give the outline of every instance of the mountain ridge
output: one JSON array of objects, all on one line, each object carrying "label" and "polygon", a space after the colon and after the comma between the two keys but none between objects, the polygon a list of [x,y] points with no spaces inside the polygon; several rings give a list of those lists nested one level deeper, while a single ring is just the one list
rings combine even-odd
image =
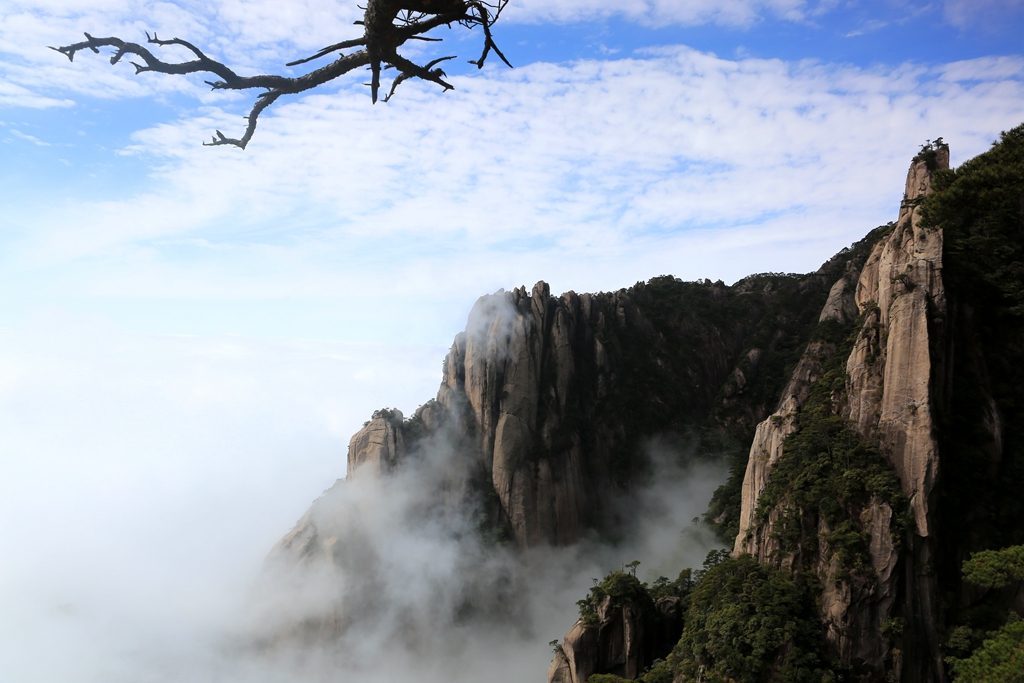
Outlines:
[{"label": "mountain ridge", "polygon": [[[1013,378],[1024,355],[1024,292],[1015,242],[1024,226],[1024,191],[1016,209],[1014,189],[1024,176],[1024,126],[1005,134],[992,151],[952,172],[947,145],[927,143],[911,164],[897,221],[876,229],[808,275],[759,273],[731,285],[661,276],[612,293],[552,295],[544,282],[480,297],[446,359],[439,393],[407,419],[397,409],[378,410],[348,445],[348,483],[395,474],[441,447],[459,456],[430,486],[441,517],[473,512],[475,531],[493,547],[570,546],[590,537],[614,540],[630,533],[629,511],[614,502],[645,485],[652,473],[644,444],[653,437],[667,440],[689,460],[714,459],[732,464],[729,480],[715,492],[703,521],[733,548],[732,557],[712,554],[703,570],[660,585],[661,596],[640,599],[650,588],[622,572],[610,574],[588,611],[557,648],[549,683],[583,683],[593,674],[636,678],[652,683],[689,680],[706,672],[736,680],[946,681],[949,654],[963,655],[977,647],[984,629],[1001,624],[998,603],[1024,614],[1024,586],[978,592],[959,578],[959,566],[972,551],[1022,541],[1024,512],[1000,480],[1024,481],[1024,442],[1015,426],[1024,416],[1024,395],[992,374],[994,367]],[[347,544],[320,529],[312,509],[271,554],[298,565],[319,556],[344,566]],[[754,624],[767,604],[802,629],[792,642],[713,630],[727,601],[736,600]],[[971,499],[963,509],[986,523],[971,531],[950,515],[950,499],[976,494],[987,486],[999,494],[991,506]],[[669,654],[642,636],[678,628],[683,634]],[[976,195],[998,206],[997,220],[965,209]],[[772,597],[760,607],[728,592],[738,586]],[[1001,321],[1000,329],[978,338],[980,310]],[[992,463],[962,480],[943,476],[943,467],[959,474],[972,461]],[[980,177],[993,185],[956,195]],[[949,638],[967,628],[975,644]],[[323,628],[336,635],[342,631],[336,618]],[[988,271],[976,255],[987,248]],[[744,647],[763,652],[757,662]]]}]

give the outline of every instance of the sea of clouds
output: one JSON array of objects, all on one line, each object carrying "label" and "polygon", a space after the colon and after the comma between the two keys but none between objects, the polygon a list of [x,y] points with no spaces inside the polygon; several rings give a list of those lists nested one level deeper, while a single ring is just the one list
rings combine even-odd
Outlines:
[{"label": "sea of clouds", "polygon": [[[552,655],[548,642],[567,631],[592,580],[633,560],[641,560],[640,577],[675,576],[684,566],[698,566],[715,542],[692,523],[725,473],[719,465],[690,463],[679,450],[653,440],[648,447],[656,468],[649,485],[615,502],[639,523],[622,529],[614,546],[592,538],[570,548],[536,548],[525,552],[480,541],[473,506],[438,513],[439,484],[463,472],[465,457],[439,439],[390,478],[331,483],[344,474],[344,445],[373,407],[398,404],[407,411],[436,392],[442,348],[125,334],[84,321],[72,329],[42,322],[30,331],[0,330],[0,438],[5,474],[0,483],[0,682],[321,681],[358,674],[359,680],[496,681],[542,680]],[[337,563],[295,566],[263,559],[314,500],[321,533],[338,538]],[[341,613],[344,629],[297,637],[297,624]]]}]

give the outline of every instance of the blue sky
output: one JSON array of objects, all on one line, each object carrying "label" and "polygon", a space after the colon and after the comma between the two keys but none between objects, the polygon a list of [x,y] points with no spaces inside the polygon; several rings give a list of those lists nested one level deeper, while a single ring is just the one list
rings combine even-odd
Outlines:
[{"label": "blue sky", "polygon": [[[266,111],[247,151],[200,146],[215,129],[240,133],[251,95],[211,92],[197,79],[132,74],[132,67],[83,52],[72,63],[44,47],[77,41],[83,32],[142,40],[147,30],[191,40],[242,72],[266,72],[354,34],[355,3],[321,0],[273,1],[7,0],[0,9],[0,467],[0,557],[0,624],[2,672],[32,671],[32,680],[76,681],[110,663],[112,642],[150,632],[153,620],[190,626],[188,610],[258,569],[261,556],[324,488],[344,473],[345,444],[373,409],[390,404],[408,412],[435,394],[444,353],[478,295],[545,279],[555,292],[613,290],[662,274],[733,281],[754,271],[809,271],[872,228],[896,218],[908,162],[925,140],[944,136],[956,165],[987,148],[1000,132],[1024,121],[1024,1],[580,0],[513,0],[494,34],[516,69],[492,61],[482,72],[459,61],[449,68],[454,92],[406,82],[391,103],[372,106],[359,74]],[[438,50],[476,58],[479,36],[452,31]],[[56,636],[70,655],[38,669]],[[96,643],[103,627],[118,635]]]},{"label": "blue sky", "polygon": [[763,11],[747,22],[685,23],[662,21],[631,22],[617,15],[575,23],[519,24],[502,28],[507,41],[507,53],[522,61],[559,61],[579,59],[613,59],[643,47],[682,44],[725,57],[752,57],[791,60],[809,59],[853,64],[864,67],[913,61],[938,63],[996,55],[1020,54],[1019,37],[1023,22],[1019,3],[975,3],[980,10],[969,12],[970,3],[886,2],[836,2],[832,8],[794,20]]},{"label": "blue sky", "polygon": [[[306,97],[285,99],[266,113],[249,151],[200,148],[214,127],[239,132],[252,98],[246,94],[211,94],[198,79],[132,75],[132,67],[82,53],[72,65],[43,46],[77,40],[81,30],[141,39],[143,30],[187,37],[243,71],[268,71],[352,32],[357,9],[311,0],[279,10],[271,3],[144,3],[101,0],[91,3],[12,3],[0,43],[0,137],[5,161],[0,172],[4,269],[0,323],[17,325],[50,308],[97,316],[129,331],[444,344],[478,294],[547,278],[556,290],[614,289],[664,272],[732,281],[753,270],[807,270],[890,215],[906,160],[925,139],[944,134],[957,160],[976,153],[1019,116],[1022,2],[801,2],[797,0],[601,3],[513,3],[496,30],[514,72],[494,61],[483,73],[464,63],[479,50],[475,35],[451,30],[437,52],[460,54],[449,70],[459,89],[444,95],[418,83],[402,89],[392,104],[370,107],[357,75]],[[409,303],[399,314],[383,312],[373,296],[360,297],[359,325],[344,321],[353,301],[340,293],[358,283]],[[738,205],[730,196],[733,182],[750,190]],[[348,183],[354,196],[329,191],[330,182]],[[417,181],[406,184],[401,168],[410,168]],[[248,173],[246,189],[231,183]]]}]

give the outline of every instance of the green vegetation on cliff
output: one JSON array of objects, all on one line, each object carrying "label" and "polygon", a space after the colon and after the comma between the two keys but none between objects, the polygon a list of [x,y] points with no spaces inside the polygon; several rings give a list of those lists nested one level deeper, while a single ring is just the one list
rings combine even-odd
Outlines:
[{"label": "green vegetation on cliff", "polygon": [[749,276],[733,285],[738,291],[762,292],[766,308],[736,366],[739,373],[722,387],[707,418],[699,427],[700,451],[707,456],[725,459],[730,468],[729,479],[714,494],[705,519],[722,541],[729,542],[738,534],[742,483],[750,445],[757,424],[774,411],[786,382],[817,327],[818,315],[826,300],[828,288],[840,272],[836,264],[827,264],[822,269],[830,275],[779,276],[771,274]]},{"label": "green vegetation on cliff", "polygon": [[1024,318],[1024,240],[1020,239],[1024,222],[1024,124],[1002,134],[991,150],[966,162],[956,169],[936,172],[932,192],[922,204],[922,226],[930,228],[942,227],[945,241],[944,256],[944,280],[961,295],[983,304],[999,317]]},{"label": "green vegetation on cliff", "polygon": [[[815,323],[833,277],[816,274],[800,276],[782,273],[766,273],[746,278],[732,286],[707,281],[687,282],[671,276],[659,276],[625,291],[643,320],[642,324],[621,326],[608,325],[596,335],[609,357],[617,359],[616,380],[606,399],[581,398],[579,409],[569,415],[594,415],[604,424],[621,425],[622,438],[616,440],[611,462],[617,480],[624,485],[645,470],[643,446],[652,435],[670,435],[679,440],[681,449],[699,457],[741,459],[757,423],[770,413],[806,339],[805,329]],[[608,322],[630,315],[628,311],[616,310],[612,294],[595,295],[594,304]],[[566,429],[578,431],[584,419],[566,420]],[[742,384],[737,386],[734,370],[742,372]]]},{"label": "green vegetation on cliff", "polygon": [[[1024,474],[1024,125],[1003,133],[992,149],[953,170],[937,172],[933,182],[934,191],[921,205],[923,228],[943,230],[943,276],[948,298],[946,317],[935,316],[932,324],[946,344],[932,352],[944,362],[935,381],[942,472],[939,483],[938,524],[943,540],[934,564],[943,600],[943,647],[957,681],[998,681],[1022,679],[978,674],[1017,644],[1015,670],[1024,672],[1024,658],[1020,651],[1021,627],[1006,621],[1017,585],[1004,554],[993,550],[1024,544],[1024,498],[1020,495]],[[964,560],[974,552],[974,558],[960,572]]]},{"label": "green vegetation on cliff", "polygon": [[631,603],[640,609],[644,614],[653,615],[654,611],[654,597],[648,589],[648,585],[636,578],[635,574],[627,571],[616,570],[608,574],[602,581],[595,584],[587,597],[577,602],[581,619],[588,625],[593,625],[597,619],[597,608],[605,598],[611,598],[610,602],[613,607],[618,607],[627,602]]},{"label": "green vegetation on cliff", "polygon": [[789,573],[760,564],[752,556],[744,555],[737,558],[719,557],[707,569],[693,593],[682,637],[668,660],[675,673],[685,680],[700,680],[709,683],[760,683],[769,681],[800,683],[819,683],[836,679],[824,654],[826,649],[813,598],[813,592],[806,584],[800,585],[793,581]]},{"label": "green vegetation on cliff", "polygon": [[[859,270],[877,240],[892,231],[892,223],[874,229],[862,239],[842,251],[815,274],[793,278],[779,289],[771,307],[761,321],[746,354],[752,350],[769,348],[775,350],[756,374],[748,378],[744,394],[732,397],[729,384],[724,387],[703,429],[703,449],[718,453],[730,463],[730,477],[714,494],[704,519],[723,542],[731,544],[738,533],[743,479],[756,424],[776,410],[785,385],[808,345],[816,340],[839,345],[845,341],[853,328],[832,321],[818,322],[825,296],[811,297],[811,279],[827,273],[827,286],[831,286],[849,263]],[[760,276],[750,276],[734,285],[739,289],[758,285]],[[758,410],[755,414],[748,406],[756,406]],[[742,361],[738,368],[747,370]]]},{"label": "green vegetation on cliff", "polygon": [[[604,597],[611,594],[613,601],[630,601],[636,604],[652,604],[660,589],[685,600],[684,624],[682,636],[671,652],[656,653],[660,658],[636,680],[642,683],[669,683],[674,680],[714,683],[820,683],[837,680],[833,664],[829,659],[815,608],[813,579],[796,583],[787,572],[762,565],[749,555],[731,559],[724,550],[710,553],[701,571],[684,570],[675,583],[662,578],[651,588],[624,571],[611,572],[580,604],[582,617],[585,621]],[[590,676],[589,683],[619,683],[627,679],[601,672]]]},{"label": "green vegetation on cliff", "polygon": [[[870,530],[879,520],[890,519],[889,540],[901,553],[900,564],[918,568],[901,576],[896,564],[893,610],[883,613],[878,634],[858,634],[884,656],[885,670],[907,680],[927,679],[930,673],[911,668],[927,657],[943,658],[954,683],[1024,683],[1024,496],[1019,495],[1024,481],[1024,125],[1004,133],[991,150],[951,171],[937,170],[941,140],[925,145],[920,156],[934,173],[931,194],[919,200],[923,233],[942,229],[944,294],[928,303],[931,407],[936,420],[941,469],[930,509],[935,511],[935,533],[925,541],[915,534],[900,480],[871,437],[860,436],[842,417],[847,388],[846,362],[864,319],[845,325],[816,321],[824,298],[805,289],[812,276],[775,276],[770,283],[752,277],[733,286],[727,296],[771,290],[739,353],[734,371],[715,397],[703,421],[692,424],[702,449],[715,449],[733,461],[732,476],[715,494],[705,518],[728,543],[735,537],[746,458],[756,424],[775,409],[783,386],[808,345],[815,341],[820,369],[785,441],[758,501],[755,519],[779,546],[771,567],[750,556],[712,555],[702,571],[691,572],[682,637],[672,650],[636,680],[647,683],[878,680],[879,669],[860,669],[854,657],[839,663],[839,653],[824,637],[824,577],[870,596],[876,590]],[[929,635],[904,631],[914,624],[912,599],[918,582],[933,584],[938,645],[927,645]],[[858,268],[876,242],[893,228],[890,224],[873,232],[843,257]],[[728,307],[700,312],[706,322],[729,325]],[[652,311],[661,326],[678,325],[681,319]],[[597,673],[592,683],[619,683],[620,679]],[[773,351],[769,362],[756,358],[764,348]],[[675,283],[651,281],[655,288],[671,288]],[[671,296],[654,306],[665,310]],[[876,512],[885,503],[893,514]],[[830,283],[840,274],[832,267]]]},{"label": "green vegetation on cliff", "polygon": [[962,571],[965,579],[970,583],[989,588],[1002,588],[1016,581],[1024,581],[1024,545],[1010,547],[1002,550],[988,550],[973,554],[970,560],[964,563]]},{"label": "green vegetation on cliff", "polygon": [[968,658],[951,660],[951,667],[954,673],[956,683],[1024,683],[1024,621],[1018,620],[1007,624],[987,637],[979,648]]},{"label": "green vegetation on cliff", "polygon": [[942,517],[946,533],[958,541],[957,551],[946,558],[943,570],[951,584],[959,579],[959,565],[968,552],[1024,543],[1024,499],[1019,494],[1024,475],[1024,125],[1005,133],[992,149],[954,170],[937,173],[934,193],[922,204],[923,226],[944,229],[944,278],[949,296],[948,319],[935,322],[949,328],[950,344],[939,352],[946,356],[950,378],[940,403],[943,453],[942,509],[951,512]]},{"label": "green vegetation on cliff", "polygon": [[[980,646],[970,648],[970,640],[978,638],[968,627],[962,626],[955,630],[950,639],[957,650],[973,650],[968,657],[959,658],[950,656],[947,660],[954,674],[954,683],[1024,683],[1024,623],[1015,612],[1009,612],[1006,623],[999,629],[986,634]],[[963,575],[966,581],[987,588],[1002,588],[1014,582],[1024,581],[1024,544],[999,550],[989,550],[976,553],[963,565]]]},{"label": "green vegetation on cliff", "polygon": [[[759,524],[772,524],[772,534],[779,542],[781,553],[810,559],[818,557],[823,542],[839,558],[839,578],[847,579],[856,573],[861,580],[873,581],[868,549],[871,537],[862,520],[862,513],[873,499],[886,503],[895,512],[892,535],[898,541],[907,522],[899,513],[907,505],[896,472],[875,447],[862,439],[839,413],[841,408],[836,398],[843,396],[847,380],[845,363],[855,340],[855,331],[825,360],[822,376],[812,384],[802,410],[795,416],[796,430],[785,441],[782,455],[773,466],[767,482],[757,501],[756,519]],[[836,339],[847,331],[836,329],[833,334]],[[863,323],[859,319],[851,328],[858,331]],[[824,521],[827,532],[822,536],[818,535]],[[775,512],[774,523],[768,518]]]}]

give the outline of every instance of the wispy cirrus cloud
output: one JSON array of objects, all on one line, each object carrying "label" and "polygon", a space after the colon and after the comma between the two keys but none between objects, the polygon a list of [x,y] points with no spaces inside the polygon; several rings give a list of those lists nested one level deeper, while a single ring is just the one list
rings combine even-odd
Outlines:
[{"label": "wispy cirrus cloud", "polygon": [[689,26],[711,24],[733,27],[747,27],[766,17],[780,18],[788,21],[803,22],[810,17],[819,16],[831,10],[838,4],[836,0],[726,0],[696,0],[688,2],[679,2],[672,0],[633,0],[626,2],[617,2],[610,0],[559,0],[555,2],[540,0],[522,0],[508,7],[510,20],[533,23],[550,22],[575,22],[616,17],[653,26],[680,25]]},{"label": "wispy cirrus cloud", "polygon": [[0,81],[0,107],[15,107],[36,109],[73,106],[74,102],[66,98],[57,98],[39,94],[27,88],[11,82]]},{"label": "wispy cirrus cloud", "polygon": [[[0,26],[0,106],[33,107],[68,106],[72,97],[173,97],[184,93],[206,104],[222,105],[242,97],[234,93],[210,92],[201,77],[167,78],[152,74],[137,76],[127,62],[111,69],[106,60],[83,54],[74,65],[45,47],[79,41],[84,32],[144,41],[147,31],[190,39],[214,57],[244,73],[287,71],[283,64],[343,38],[357,36],[360,29],[352,24],[362,16],[357,3],[322,0],[299,0],[285,4],[267,1],[215,0],[206,4],[189,1],[146,3],[139,0],[99,0],[30,2],[13,0],[5,6],[4,22]],[[706,25],[745,30],[771,20],[812,27],[845,9],[837,0],[699,0],[680,2],[673,0],[551,0],[517,0],[508,6],[502,20],[504,24],[575,24],[598,21],[626,22],[651,27],[689,27]],[[951,23],[965,29],[1021,9],[1023,0],[981,0],[977,3],[947,0],[943,16]],[[939,10],[931,4],[900,3],[895,7],[880,7],[866,12],[853,29],[843,29],[847,37],[859,36]],[[169,60],[189,57],[182,48],[159,48]],[[445,38],[458,43],[461,35],[453,33]]]},{"label": "wispy cirrus cloud", "polygon": [[867,34],[884,28],[891,23],[889,21],[877,19],[867,21],[860,27],[845,34],[846,37],[855,37]]},{"label": "wispy cirrus cloud", "polygon": [[11,134],[17,137],[30,142],[36,145],[41,146],[51,146],[51,144],[43,141],[36,137],[28,134],[23,133],[16,129],[11,129]]},{"label": "wispy cirrus cloud", "polygon": [[987,57],[953,62],[937,68],[938,73],[943,81],[957,82],[962,81],[997,82],[1006,79],[1020,78],[1021,74],[1024,74],[1024,57]]},{"label": "wispy cirrus cloud", "polygon": [[944,7],[944,18],[952,25],[962,29],[979,26],[986,27],[991,27],[1010,16],[1024,14],[1024,0],[946,0]]}]

